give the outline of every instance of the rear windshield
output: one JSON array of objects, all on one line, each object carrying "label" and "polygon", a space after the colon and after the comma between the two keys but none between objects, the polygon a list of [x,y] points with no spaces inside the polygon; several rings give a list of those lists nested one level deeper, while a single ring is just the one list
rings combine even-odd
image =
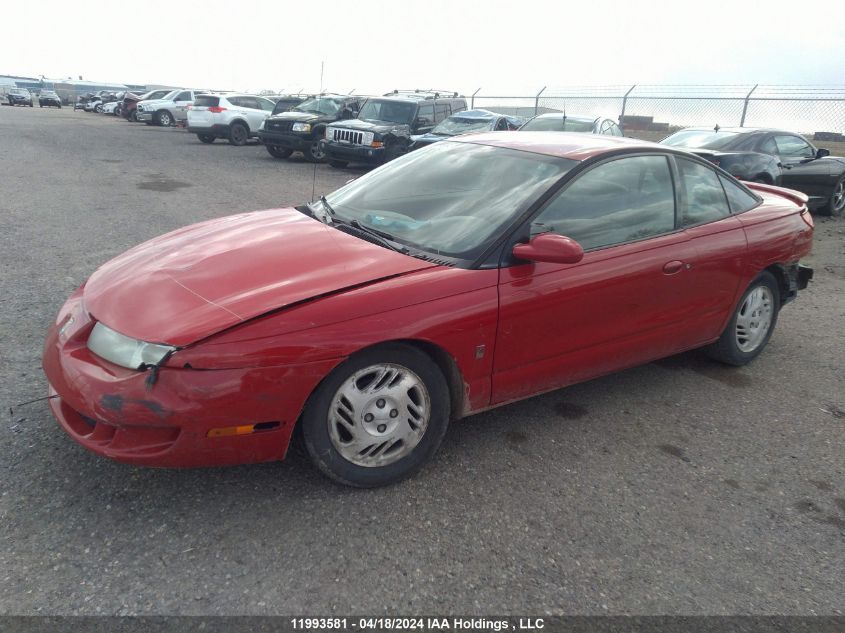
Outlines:
[{"label": "rear windshield", "polygon": [[737,138],[737,133],[720,131],[706,130],[688,130],[680,131],[664,139],[661,143],[670,146],[694,149],[709,149],[718,150],[724,148]]},{"label": "rear windshield", "polygon": [[200,95],[202,96],[197,96],[194,102],[194,106],[210,107],[219,106],[219,97],[215,96]]},{"label": "rear windshield", "polygon": [[578,132],[592,132],[594,124],[594,120],[590,119],[583,119],[568,117],[564,115],[550,117],[538,117],[531,120],[524,124],[520,129],[526,131],[555,131]]}]

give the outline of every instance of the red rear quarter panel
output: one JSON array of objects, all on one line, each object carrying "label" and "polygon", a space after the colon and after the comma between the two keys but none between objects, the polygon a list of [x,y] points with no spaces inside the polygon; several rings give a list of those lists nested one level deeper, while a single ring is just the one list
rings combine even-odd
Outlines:
[{"label": "red rear quarter panel", "polygon": [[812,247],[813,221],[806,206],[807,196],[802,193],[773,186],[754,183],[744,183],[763,197],[763,203],[754,209],[737,216],[743,224],[748,244],[748,265],[740,288],[745,288],[756,275],[766,268],[774,264],[785,264],[794,263],[810,253]]}]

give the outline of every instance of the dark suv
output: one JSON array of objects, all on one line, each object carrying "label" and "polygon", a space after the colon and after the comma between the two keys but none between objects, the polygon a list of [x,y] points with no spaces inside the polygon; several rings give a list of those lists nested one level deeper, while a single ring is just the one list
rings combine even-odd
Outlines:
[{"label": "dark suv", "polygon": [[13,88],[8,92],[7,96],[9,104],[13,106],[18,105],[33,107],[33,98],[28,89],[22,88]]},{"label": "dark suv", "polygon": [[326,158],[319,142],[325,137],[326,125],[337,121],[354,118],[360,108],[362,98],[343,95],[330,94],[312,98],[287,111],[272,115],[266,119],[257,133],[271,155],[277,158],[287,158],[295,151],[300,151],[308,162],[321,162]]},{"label": "dark suv", "polygon": [[411,136],[430,132],[435,125],[452,115],[467,109],[466,100],[455,93],[445,96],[441,93],[429,91],[395,91],[380,97],[369,98],[362,106],[356,119],[331,124],[326,130],[326,136],[322,144],[329,163],[335,168],[343,168],[350,162],[373,164],[382,164],[408,152],[411,144]]}]

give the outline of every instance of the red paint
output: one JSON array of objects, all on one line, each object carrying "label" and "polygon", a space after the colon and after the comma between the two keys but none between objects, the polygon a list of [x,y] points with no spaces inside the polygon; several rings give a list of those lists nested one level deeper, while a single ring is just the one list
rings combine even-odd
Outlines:
[{"label": "red paint", "polygon": [[142,340],[182,346],[267,312],[316,296],[364,283],[434,266],[424,261],[399,254],[336,230],[293,209],[281,209],[230,216],[183,228],[137,246],[107,263],[94,273],[86,284],[85,305],[92,316],[125,335]]},{"label": "red paint", "polygon": [[[290,209],[238,215],[188,227],[138,246],[101,267],[65,304],[47,335],[43,363],[53,395],[50,407],[64,429],[84,447],[124,462],[160,466],[218,465],[283,459],[294,426],[311,393],[328,373],[353,353],[385,341],[407,340],[452,361],[457,372],[457,415],[464,415],[710,343],[719,336],[749,281],[768,265],[792,263],[810,251],[813,227],[800,196],[771,187],[755,187],[765,199],[759,208],[713,223],[646,240],[588,252],[565,263],[535,261],[498,269],[467,270],[434,265],[354,238]],[[117,367],[89,353],[85,342],[97,319],[130,337],[182,346],[160,369],[154,386],[146,385],[149,374]],[[463,137],[457,142],[487,142],[582,159],[624,146],[654,146],[620,139],[580,135],[500,134]],[[278,421],[279,427],[253,434],[207,437],[211,429]],[[563,239],[547,236],[551,250]]]}]

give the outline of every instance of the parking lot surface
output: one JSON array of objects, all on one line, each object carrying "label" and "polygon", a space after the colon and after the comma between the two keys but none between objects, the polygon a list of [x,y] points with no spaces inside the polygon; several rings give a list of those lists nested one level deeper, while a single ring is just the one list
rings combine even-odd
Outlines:
[{"label": "parking lot surface", "polygon": [[784,309],[769,348],[749,366],[729,369],[692,352],[490,411],[453,424],[436,459],[415,478],[377,491],[341,488],[319,475],[299,450],[284,462],[221,469],[163,470],[132,468],[96,456],[79,447],[54,423],[45,401],[23,403],[47,395],[39,358],[45,330],[64,300],[98,265],[137,243],[180,226],[232,213],[301,203],[319,196],[359,173],[272,159],[261,146],[204,145],[184,130],[156,128],[81,111],[2,108],[0,112],[0,307],[2,438],[0,445],[0,614],[101,614],[555,613],[576,614],[845,614],[842,568],[845,545],[845,221],[818,219],[813,257],[816,278],[798,300]]}]

